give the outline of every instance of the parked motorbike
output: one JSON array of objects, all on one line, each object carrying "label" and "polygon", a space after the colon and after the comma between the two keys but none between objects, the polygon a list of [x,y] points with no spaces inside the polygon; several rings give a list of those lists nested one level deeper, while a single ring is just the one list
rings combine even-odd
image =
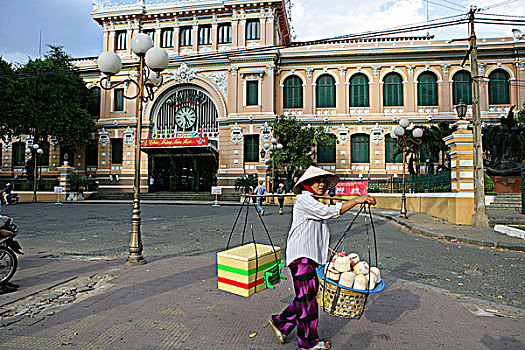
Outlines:
[{"label": "parked motorbike", "polygon": [[[6,285],[16,272],[18,264],[16,254],[22,254],[20,244],[14,239],[16,236],[10,237],[0,237],[0,286]],[[4,216],[0,216],[0,228],[17,234],[18,229],[11,218]]]},{"label": "parked motorbike", "polygon": [[19,197],[17,193],[13,193],[7,194],[6,198],[4,200],[3,191],[0,196],[2,204],[6,204],[6,199],[8,205],[14,205],[18,204],[19,200]]}]

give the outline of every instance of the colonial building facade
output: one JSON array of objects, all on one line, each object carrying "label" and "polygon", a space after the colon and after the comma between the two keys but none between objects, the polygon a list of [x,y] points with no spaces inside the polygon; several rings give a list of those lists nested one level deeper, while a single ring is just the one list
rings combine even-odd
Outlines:
[{"label": "colonial building facade", "polygon": [[[115,51],[123,60],[123,70],[111,80],[116,82],[127,78],[136,70],[138,59],[130,50],[132,36],[141,31],[151,36],[156,46],[166,49],[170,56],[170,66],[164,73],[164,83],[155,90],[155,98],[145,104],[143,113],[141,178],[143,190],[147,190],[147,177],[153,174],[158,190],[181,191],[209,191],[212,185],[222,186],[223,191],[234,191],[234,180],[245,174],[258,173],[262,178],[265,174],[268,155],[260,152],[272,136],[271,124],[278,115],[293,116],[312,126],[323,126],[338,139],[332,147],[321,147],[314,155],[319,165],[345,178],[368,177],[388,177],[401,172],[403,164],[391,161],[394,146],[389,134],[401,118],[407,118],[415,125],[429,125],[444,121],[457,122],[455,107],[461,100],[470,105],[472,101],[470,66],[468,60],[462,67],[468,48],[468,41],[442,41],[427,37],[384,37],[371,39],[325,40],[304,43],[292,41],[286,1],[276,0],[254,1],[234,0],[189,0],[146,4],[142,1],[125,5],[95,6],[91,15],[103,28],[103,51]],[[133,191],[135,139],[138,102],[121,97],[135,92],[133,85],[108,91],[97,86],[102,74],[97,70],[96,57],[74,59],[97,100],[90,110],[97,123],[97,131],[87,149],[70,157],[70,165],[98,180],[100,192]],[[482,120],[487,123],[496,121],[514,105],[520,110],[525,98],[525,42],[507,38],[478,40]],[[26,137],[21,137],[8,153],[4,143],[3,174],[10,176],[21,173]],[[49,161],[43,173],[53,174],[61,164],[60,147],[55,145],[49,153]]]}]

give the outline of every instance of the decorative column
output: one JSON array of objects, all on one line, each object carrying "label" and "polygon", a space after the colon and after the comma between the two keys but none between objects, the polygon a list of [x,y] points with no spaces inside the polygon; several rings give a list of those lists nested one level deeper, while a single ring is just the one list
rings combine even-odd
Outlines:
[{"label": "decorative column", "polygon": [[194,24],[192,27],[192,51],[195,53],[199,52],[198,51],[199,33],[199,28],[197,24],[197,18],[195,15],[194,20]]},{"label": "decorative column", "polygon": [[[474,138],[472,132],[467,129],[469,123],[465,120],[461,120],[457,122],[458,130],[451,135],[443,139],[450,150],[451,164],[451,191],[456,196],[449,201],[449,217],[453,218],[456,224],[470,225],[474,211]],[[452,201],[455,205],[450,205]]]},{"label": "decorative column", "polygon": [[216,21],[216,16],[214,13],[214,21],[211,28],[211,34],[212,42],[211,40],[212,45],[211,49],[213,50],[211,51],[218,51],[218,25]]},{"label": "decorative column", "polygon": [[176,17],[175,22],[173,29],[173,51],[177,54],[179,54],[180,50],[180,39],[179,26],[179,22],[177,18]]},{"label": "decorative column", "polygon": [[60,196],[60,200],[65,201],[67,198],[70,192],[70,184],[69,180],[74,168],[70,166],[69,165],[67,161],[64,161],[64,162],[63,166],[57,168],[59,172],[59,186],[63,188],[63,192]]},{"label": "decorative column", "polygon": [[315,89],[312,78],[314,69],[312,68],[306,68],[305,70],[307,78],[306,86],[305,91],[304,112],[304,114],[311,115],[315,113]]}]

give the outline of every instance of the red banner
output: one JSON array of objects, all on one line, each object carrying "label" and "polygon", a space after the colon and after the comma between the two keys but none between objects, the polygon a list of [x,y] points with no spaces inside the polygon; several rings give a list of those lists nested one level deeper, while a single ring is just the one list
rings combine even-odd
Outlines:
[{"label": "red banner", "polygon": [[345,181],[339,182],[335,189],[335,196],[360,196],[368,194],[368,181]]},{"label": "red banner", "polygon": [[183,138],[161,139],[145,139],[141,140],[141,145],[143,148],[162,147],[173,147],[204,146],[208,146],[208,137],[198,137],[196,138]]}]

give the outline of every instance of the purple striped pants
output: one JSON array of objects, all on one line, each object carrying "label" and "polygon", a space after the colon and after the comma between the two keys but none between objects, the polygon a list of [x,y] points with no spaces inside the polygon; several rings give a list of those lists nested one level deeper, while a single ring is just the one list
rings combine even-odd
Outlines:
[{"label": "purple striped pants", "polygon": [[279,315],[272,316],[273,321],[278,329],[285,335],[289,335],[295,327],[297,327],[298,345],[301,348],[311,348],[320,340],[317,332],[318,318],[318,305],[316,299],[318,288],[318,281],[316,275],[316,269],[319,265],[312,260],[307,258],[298,258],[289,265],[293,281],[295,293],[295,297],[287,308]]}]

